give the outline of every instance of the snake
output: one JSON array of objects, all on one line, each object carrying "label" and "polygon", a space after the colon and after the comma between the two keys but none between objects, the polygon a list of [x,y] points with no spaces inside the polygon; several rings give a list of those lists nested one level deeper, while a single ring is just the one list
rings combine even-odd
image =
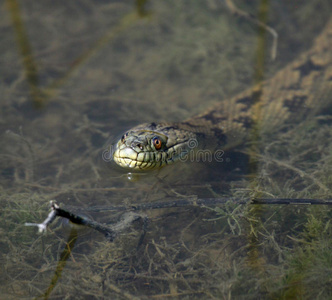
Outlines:
[{"label": "snake", "polygon": [[281,69],[271,78],[256,84],[243,92],[210,108],[203,113],[181,122],[144,123],[134,127],[123,134],[119,141],[115,144],[112,156],[115,163],[121,167],[135,171],[143,171],[157,169],[186,158],[189,152],[201,149],[209,149],[214,151],[221,149],[226,151],[238,146],[250,138],[252,132],[258,129],[275,128],[283,123],[293,122],[301,116],[313,114],[321,106],[323,101],[329,101],[332,88],[332,19],[330,19],[321,32],[314,40],[311,47],[303,52],[293,61]]}]

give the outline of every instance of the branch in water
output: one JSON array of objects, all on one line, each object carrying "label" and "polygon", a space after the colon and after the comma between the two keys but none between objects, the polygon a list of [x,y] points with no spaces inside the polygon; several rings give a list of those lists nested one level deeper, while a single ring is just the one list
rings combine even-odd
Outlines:
[{"label": "branch in water", "polygon": [[105,235],[105,237],[111,241],[113,241],[118,234],[128,228],[133,222],[143,219],[143,235],[145,235],[146,230],[147,218],[140,215],[131,211],[125,214],[120,221],[111,226],[107,226],[97,222],[85,217],[80,216],[66,210],[62,209],[57,205],[55,201],[51,201],[51,211],[48,216],[43,222],[39,224],[35,223],[25,223],[26,226],[35,226],[39,228],[39,232],[43,232],[47,230],[48,225],[54,221],[56,217],[62,217],[67,219],[73,223],[86,226],[98,231]]},{"label": "branch in water", "polygon": [[107,239],[113,241],[119,233],[130,227],[132,223],[139,220],[143,220],[143,232],[139,244],[142,242],[145,235],[148,222],[148,218],[145,216],[143,217],[134,211],[169,208],[192,206],[200,206],[217,205],[224,204],[228,202],[232,202],[237,204],[272,205],[282,205],[286,204],[299,205],[332,205],[332,199],[327,199],[323,200],[319,199],[312,199],[270,198],[272,199],[264,198],[239,199],[229,198],[206,198],[202,199],[179,199],[161,202],[134,204],[130,207],[122,206],[100,207],[93,207],[85,209],[85,211],[103,212],[110,211],[124,211],[125,213],[120,221],[109,226],[104,225],[85,217],[83,217],[68,211],[60,208],[55,201],[51,201],[51,208],[52,210],[47,217],[42,223],[25,223],[26,226],[37,226],[40,232],[45,232],[49,224],[51,224],[57,216],[65,218],[76,224],[87,226],[104,234]]},{"label": "branch in water", "polygon": [[275,61],[277,54],[278,34],[276,30],[262,22],[254,16],[249,13],[242,10],[237,7],[233,2],[233,0],[226,0],[225,3],[228,8],[231,12],[233,14],[252,22],[258,26],[263,28],[271,34],[273,38],[273,41],[271,49],[271,59]]},{"label": "branch in water", "polygon": [[48,225],[52,223],[55,219],[57,215],[55,206],[56,207],[58,207],[55,203],[55,201],[50,201],[52,210],[44,221],[44,222],[37,224],[39,223],[25,223],[25,226],[34,226],[38,227],[38,231],[41,233],[45,231],[46,231]]},{"label": "branch in water", "polygon": [[178,207],[197,206],[221,205],[230,202],[237,204],[270,205],[332,205],[332,199],[318,199],[300,198],[296,199],[292,198],[251,198],[247,199],[229,198],[200,198],[202,199],[192,198],[176,199],[170,198],[172,199],[160,202],[144,203],[132,204],[129,206],[120,205],[106,206],[95,206],[83,209],[84,211],[95,212],[102,212],[111,211],[115,212],[124,211],[138,211],[154,209],[174,208]]}]

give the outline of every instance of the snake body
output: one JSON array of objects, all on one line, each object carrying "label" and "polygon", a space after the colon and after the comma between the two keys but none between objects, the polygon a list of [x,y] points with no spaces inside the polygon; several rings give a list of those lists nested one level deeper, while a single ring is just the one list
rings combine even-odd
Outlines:
[{"label": "snake body", "polygon": [[332,91],[332,18],[315,40],[311,48],[303,53],[294,61],[275,74],[272,78],[261,83],[228,100],[222,102],[201,114],[182,122],[174,123],[147,123],[136,126],[125,133],[116,145],[113,154],[114,161],[122,167],[134,170],[146,170],[159,168],[172,163],[184,157],[192,148],[209,149],[217,149],[228,150],[243,143],[250,135],[251,130],[256,127],[263,128],[271,128],[288,121],[293,121],[297,117],[314,113],[332,97],[328,94]]}]

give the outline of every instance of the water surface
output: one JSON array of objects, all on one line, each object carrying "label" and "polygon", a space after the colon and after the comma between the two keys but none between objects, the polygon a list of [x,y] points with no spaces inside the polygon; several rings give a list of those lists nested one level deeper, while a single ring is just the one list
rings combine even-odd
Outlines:
[{"label": "water surface", "polygon": [[[249,156],[245,153],[230,153],[220,164],[192,163],[176,164],[158,172],[143,174],[130,181],[125,173],[101,159],[109,141],[115,140],[129,127],[143,122],[184,120],[252,86],[257,69],[259,28],[250,21],[231,14],[223,1],[206,1],[110,1],[66,3],[61,1],[6,1],[1,10],[1,119],[0,123],[1,209],[1,294],[8,299],[39,297],[51,299],[69,297],[86,299],[146,297],[246,299],[269,298],[316,298],[327,299],[331,297],[331,210],[329,206],[241,205],[230,202],[217,208],[186,207],[142,212],[150,218],[148,232],[141,246],[136,248],[142,230],[138,223],[111,243],[100,234],[86,229],[78,229],[78,237],[67,224],[54,223],[46,235],[38,235],[35,228],[25,227],[24,222],[40,222],[48,215],[49,200],[54,199],[63,207],[83,210],[85,215],[105,224],[115,216],[112,212],[89,212],[90,207],[165,201],[191,198],[235,198],[244,201],[255,197],[332,199],[330,187],[332,183],[331,111],[327,108],[316,116],[262,135],[262,144],[255,158],[255,172],[248,166]],[[277,59],[271,59],[272,36],[266,33],[264,53],[264,80],[270,77],[310,47],[330,16],[331,6],[327,0],[311,1],[269,1],[267,23],[279,33]],[[238,7],[256,16],[265,2],[254,1],[250,6],[239,0]]]}]

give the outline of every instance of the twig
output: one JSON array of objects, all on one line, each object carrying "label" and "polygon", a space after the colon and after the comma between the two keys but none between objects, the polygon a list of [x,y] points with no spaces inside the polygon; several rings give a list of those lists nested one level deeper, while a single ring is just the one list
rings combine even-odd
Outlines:
[{"label": "twig", "polygon": [[296,199],[292,198],[251,198],[247,199],[227,198],[203,198],[201,199],[181,199],[158,202],[148,203],[132,204],[130,207],[122,205],[106,206],[97,206],[86,208],[84,208],[84,211],[95,212],[118,211],[131,211],[129,210],[137,211],[153,209],[158,209],[171,208],[191,206],[200,206],[217,205],[224,204],[230,202],[237,204],[250,204],[279,205],[283,204],[296,205],[304,204],[309,205],[332,205],[332,199],[318,199],[300,198]]},{"label": "twig", "polygon": [[277,53],[278,34],[276,30],[257,19],[257,18],[249,13],[244,11],[240,9],[234,4],[232,0],[225,0],[226,5],[231,12],[233,14],[243,18],[254,23],[258,26],[263,28],[269,32],[272,36],[273,37],[273,41],[271,49],[271,59],[274,60],[276,59]]},{"label": "twig", "polygon": [[143,220],[143,232],[138,243],[138,248],[142,243],[147,230],[148,218],[139,214],[134,212],[135,211],[181,207],[194,206],[198,206],[205,207],[209,205],[218,205],[228,203],[230,202],[238,204],[271,205],[282,205],[286,204],[301,205],[332,205],[332,199],[327,199],[323,200],[319,199],[313,199],[301,198],[297,199],[285,198],[256,198],[246,199],[224,198],[205,198],[203,199],[183,199],[168,201],[153,203],[147,203],[132,205],[131,207],[123,206],[93,207],[84,209],[84,211],[96,212],[117,211],[122,211],[126,213],[119,222],[108,226],[102,224],[85,217],[80,216],[69,211],[60,208],[53,199],[51,202],[51,211],[45,220],[41,223],[25,223],[25,226],[37,226],[40,232],[45,232],[49,224],[50,224],[54,221],[56,217],[62,217],[67,219],[76,224],[87,226],[104,234],[108,240],[113,241],[119,233],[130,227],[132,223],[139,220]]},{"label": "twig", "polygon": [[51,203],[52,210],[44,221],[44,222],[38,224],[36,223],[25,223],[25,226],[34,226],[38,227],[38,231],[41,233],[45,231],[46,231],[48,225],[52,223],[55,219],[57,215],[56,211],[53,207],[53,201],[50,201]]},{"label": "twig", "polygon": [[[83,217],[63,209],[62,210],[53,199],[51,202],[51,211],[48,216],[43,222],[39,224],[35,223],[25,223],[26,226],[34,226],[38,227],[40,233],[46,231],[48,225],[54,221],[57,216],[65,218],[69,220],[73,223],[86,226],[98,231],[105,235],[105,237],[111,241],[113,241],[118,234],[126,229],[134,222],[138,220],[143,219],[143,238],[146,231],[147,222],[146,218],[140,215],[133,212],[129,212],[118,222],[111,226],[107,226],[92,220],[86,217]],[[141,243],[142,238],[141,238],[139,243]]]}]

